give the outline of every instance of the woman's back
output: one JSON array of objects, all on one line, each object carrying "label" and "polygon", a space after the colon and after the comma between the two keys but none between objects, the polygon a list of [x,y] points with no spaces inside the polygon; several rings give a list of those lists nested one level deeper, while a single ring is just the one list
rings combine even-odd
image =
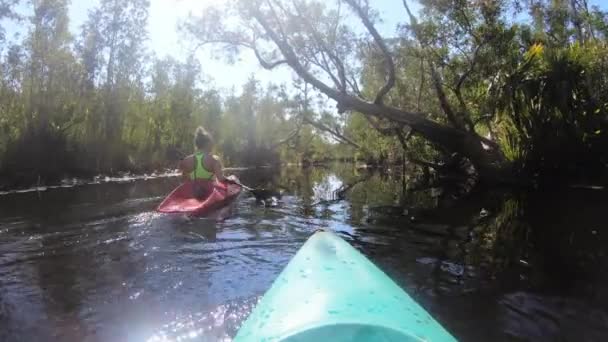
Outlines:
[{"label": "woman's back", "polygon": [[215,173],[217,166],[218,161],[216,157],[212,155],[199,152],[195,154],[189,156],[183,159],[180,163],[180,168],[186,176],[190,175],[192,179],[203,178],[211,179]]},{"label": "woman's back", "polygon": [[211,153],[213,146],[213,140],[210,134],[202,127],[198,127],[195,132],[194,143],[196,150],[195,154],[189,156],[181,160],[178,167],[182,170],[183,177],[185,181],[196,180],[210,180],[215,179],[222,182],[227,180],[226,179],[223,174],[223,167],[219,158]]}]

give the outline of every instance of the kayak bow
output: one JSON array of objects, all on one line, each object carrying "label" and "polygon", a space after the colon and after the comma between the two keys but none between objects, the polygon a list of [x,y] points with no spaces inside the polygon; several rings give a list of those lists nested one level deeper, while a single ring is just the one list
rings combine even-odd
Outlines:
[{"label": "kayak bow", "polygon": [[358,342],[457,341],[402,289],[368,259],[335,234],[328,232],[317,232],[303,246],[280,274],[238,332],[234,342],[257,342],[266,341],[299,342],[309,341]]}]

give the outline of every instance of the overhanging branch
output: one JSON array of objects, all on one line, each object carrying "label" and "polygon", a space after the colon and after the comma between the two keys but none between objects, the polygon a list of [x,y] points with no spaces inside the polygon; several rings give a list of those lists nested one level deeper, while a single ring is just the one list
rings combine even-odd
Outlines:
[{"label": "overhanging branch", "polygon": [[302,122],[300,122],[294,130],[285,138],[279,141],[272,146],[272,148],[275,148],[290,141],[298,136],[299,136],[302,124]]},{"label": "overhanging branch", "polygon": [[372,36],[376,44],[377,44],[384,56],[385,68],[385,72],[387,73],[386,81],[383,87],[379,90],[375,99],[374,103],[382,105],[384,96],[394,87],[396,79],[395,65],[391,54],[384,40],[374,26],[369,17],[359,5],[353,0],[345,0],[355,11],[368,31]]},{"label": "overhanging branch", "polygon": [[252,48],[257,59],[262,67],[268,70],[274,69],[276,67],[283,64],[287,64],[287,60],[279,60],[271,62],[266,61],[261,55],[258,50],[254,45]]},{"label": "overhanging branch", "polygon": [[440,105],[443,111],[447,117],[450,123],[456,128],[460,129],[464,129],[464,124],[458,120],[448,100],[444,90],[441,78],[433,62],[429,62],[433,84],[434,88],[439,100]]},{"label": "overhanging branch", "polygon": [[[299,17],[309,29],[313,36],[315,44],[317,45],[321,53],[321,56],[325,64],[326,68],[322,68],[327,72],[328,72],[342,93],[346,93],[346,88],[347,84],[345,67],[343,62],[326,43],[312,23],[307,18],[296,1],[292,1]],[[335,77],[329,66],[326,56],[327,55],[338,72],[338,78]],[[336,28],[338,24],[338,20],[336,20]]]},{"label": "overhanging branch", "polygon": [[351,139],[345,136],[336,130],[326,126],[320,122],[315,121],[304,115],[303,117],[303,121],[320,130],[329,133],[335,137],[339,140],[348,144],[358,149],[362,147]]},{"label": "overhanging branch", "polygon": [[251,15],[262,27],[268,35],[268,36],[277,46],[285,58],[287,63],[305,82],[309,83],[333,99],[336,100],[340,98],[340,93],[315,77],[300,63],[295,52],[285,40],[281,39],[265,19],[259,8],[255,7],[250,7]]},{"label": "overhanging branch", "polygon": [[434,145],[446,150],[460,153],[474,160],[477,165],[490,168],[494,160],[499,160],[492,154],[488,154],[482,147],[479,137],[471,134],[464,130],[458,129],[430,120],[422,113],[407,111],[377,103],[371,103],[352,95],[342,93],[314,76],[302,63],[299,57],[287,40],[281,38],[273,26],[267,21],[263,9],[256,5],[248,6],[248,16],[256,21],[264,31],[267,38],[275,44],[293,71],[305,82],[311,85],[331,99],[335,100],[340,111],[352,110],[379,118],[383,118],[412,127],[416,133]]},{"label": "overhanging branch", "polygon": [[393,127],[382,127],[376,120],[371,117],[367,115],[363,115],[366,119],[372,126],[373,128],[381,134],[387,136],[393,136],[399,128]]}]

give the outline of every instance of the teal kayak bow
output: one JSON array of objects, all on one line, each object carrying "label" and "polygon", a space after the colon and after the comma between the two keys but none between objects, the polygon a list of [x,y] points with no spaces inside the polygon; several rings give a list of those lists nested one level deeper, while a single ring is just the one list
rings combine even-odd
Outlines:
[{"label": "teal kayak bow", "polygon": [[265,341],[298,342],[310,341],[359,342],[456,341],[449,333],[402,289],[368,259],[335,234],[328,232],[316,232],[303,246],[280,274],[238,332],[234,342],[261,342]]}]

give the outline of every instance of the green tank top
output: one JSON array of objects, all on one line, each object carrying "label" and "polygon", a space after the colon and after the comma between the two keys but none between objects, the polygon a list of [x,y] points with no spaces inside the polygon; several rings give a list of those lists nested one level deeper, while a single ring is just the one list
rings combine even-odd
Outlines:
[{"label": "green tank top", "polygon": [[202,153],[196,153],[194,156],[195,160],[194,169],[195,170],[190,173],[190,179],[193,180],[210,180],[214,177],[214,173],[207,170],[204,166],[203,162],[204,158],[204,154]]}]

